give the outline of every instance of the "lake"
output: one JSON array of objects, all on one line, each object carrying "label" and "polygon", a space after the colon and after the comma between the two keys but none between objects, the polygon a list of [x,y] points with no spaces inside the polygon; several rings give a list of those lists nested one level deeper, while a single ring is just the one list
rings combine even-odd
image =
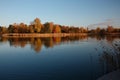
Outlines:
[{"label": "lake", "polygon": [[53,37],[43,38],[45,37],[39,38],[22,38],[14,37],[16,38],[10,37],[1,37],[0,40],[0,80],[96,80],[100,77],[106,74],[116,70],[120,69],[120,36],[72,36],[68,37]]}]

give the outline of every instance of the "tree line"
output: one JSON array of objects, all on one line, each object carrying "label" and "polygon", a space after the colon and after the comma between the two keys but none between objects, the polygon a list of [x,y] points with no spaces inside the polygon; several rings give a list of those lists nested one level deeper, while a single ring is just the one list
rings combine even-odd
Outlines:
[{"label": "tree line", "polygon": [[90,29],[82,27],[66,26],[57,24],[55,24],[52,22],[47,22],[43,24],[42,24],[40,19],[39,18],[35,18],[29,25],[23,23],[17,24],[16,23],[12,24],[9,25],[8,28],[4,27],[5,26],[0,26],[0,34],[9,33],[84,33],[99,34],[114,33],[120,33],[120,28],[113,28],[112,26],[108,26],[106,29],[102,29],[99,27],[98,27],[95,29],[88,30]]}]

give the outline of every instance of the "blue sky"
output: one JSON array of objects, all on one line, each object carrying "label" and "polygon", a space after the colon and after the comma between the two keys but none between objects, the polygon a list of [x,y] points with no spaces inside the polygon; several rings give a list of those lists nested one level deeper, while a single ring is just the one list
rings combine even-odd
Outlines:
[{"label": "blue sky", "polygon": [[27,24],[28,24],[32,21],[37,17],[40,18],[40,19],[42,23],[49,22],[53,22],[56,24],[66,25],[73,26],[79,26],[77,27],[83,26],[87,26],[91,27],[96,26],[104,26],[109,24],[112,25],[116,26],[120,26],[120,0],[0,0],[0,25],[5,26],[3,25],[7,26],[10,24],[23,22]]}]

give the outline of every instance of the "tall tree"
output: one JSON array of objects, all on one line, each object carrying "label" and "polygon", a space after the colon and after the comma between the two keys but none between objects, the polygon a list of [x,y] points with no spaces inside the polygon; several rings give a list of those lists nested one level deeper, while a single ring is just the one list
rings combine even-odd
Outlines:
[{"label": "tall tree", "polygon": [[27,31],[27,25],[23,24],[25,23],[20,23],[19,26],[19,33],[26,33]]},{"label": "tall tree", "polygon": [[13,25],[9,25],[8,30],[9,33],[13,33]]},{"label": "tall tree", "polygon": [[18,24],[14,23],[13,26],[13,33],[18,33]]},{"label": "tall tree", "polygon": [[61,33],[61,29],[59,25],[54,25],[54,27],[53,32],[56,33]]},{"label": "tall tree", "polygon": [[34,27],[34,31],[38,33],[40,33],[42,26],[41,22],[39,18],[36,18],[33,23]]},{"label": "tall tree", "polygon": [[101,31],[100,27],[97,27],[96,29],[96,33],[100,33],[100,29]]},{"label": "tall tree", "polygon": [[34,33],[34,29],[33,25],[29,25],[29,29],[28,29],[30,33]]},{"label": "tall tree", "polygon": [[53,22],[48,22],[44,24],[44,32],[48,33],[52,33],[53,31],[53,26],[54,26]]},{"label": "tall tree", "polygon": [[108,26],[107,28],[107,32],[110,33],[111,33],[115,30],[114,29],[112,26]]},{"label": "tall tree", "polygon": [[8,29],[5,27],[1,27],[0,29],[0,33],[5,34],[3,33],[8,33]]}]

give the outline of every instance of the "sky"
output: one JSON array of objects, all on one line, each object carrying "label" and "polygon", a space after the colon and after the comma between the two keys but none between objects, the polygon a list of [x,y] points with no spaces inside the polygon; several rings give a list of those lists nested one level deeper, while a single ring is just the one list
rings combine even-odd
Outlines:
[{"label": "sky", "polygon": [[9,24],[18,23],[24,22],[24,23],[28,24],[36,18],[36,17],[40,19],[42,23],[49,22],[53,22],[56,24],[66,25],[71,26],[81,27],[82,26],[88,27],[101,26],[111,25],[115,26],[120,27],[120,0],[0,0],[0,26],[8,26]]}]

